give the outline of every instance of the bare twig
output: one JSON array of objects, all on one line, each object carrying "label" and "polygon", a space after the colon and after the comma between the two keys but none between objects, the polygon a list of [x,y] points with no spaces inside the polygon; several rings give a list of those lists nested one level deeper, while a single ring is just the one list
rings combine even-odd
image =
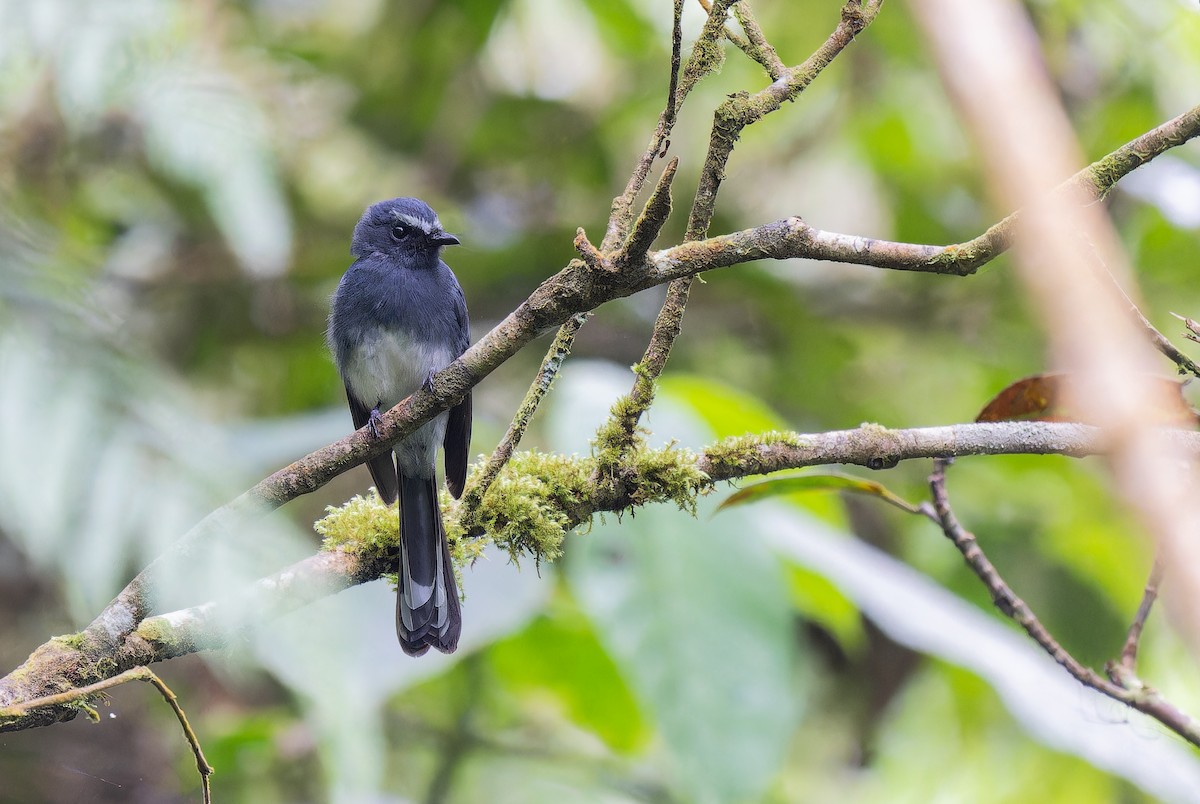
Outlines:
[{"label": "bare twig", "polygon": [[945,472],[950,461],[939,458],[934,461],[934,469],[929,479],[933,501],[933,520],[941,526],[945,534],[962,554],[965,561],[985,585],[992,597],[994,605],[1006,616],[1014,620],[1057,662],[1082,681],[1094,673],[1081,665],[1063,649],[1042,625],[1028,606],[1006,583],[984,553],[975,536],[961,526],[950,507],[945,484]]},{"label": "bare twig", "polygon": [[[1160,331],[1149,321],[1137,306],[1130,301],[1130,311],[1135,320],[1146,333],[1155,349],[1176,364],[1181,373],[1185,372],[1200,379],[1200,366],[1177,347]],[[1128,296],[1121,290],[1122,296],[1128,301]]]},{"label": "bare twig", "polygon": [[1183,322],[1186,330],[1185,335],[1186,338],[1195,342],[1200,342],[1200,323],[1192,319],[1175,313],[1170,314]]},{"label": "bare twig", "polygon": [[1141,637],[1144,627],[1154,603],[1157,598],[1159,586],[1162,580],[1163,569],[1160,559],[1156,556],[1144,589],[1143,597],[1128,631],[1127,636],[1120,655],[1120,665],[1126,670],[1132,673],[1136,670],[1137,654]]},{"label": "bare twig", "polygon": [[0,708],[0,719],[22,716],[34,710],[69,705],[86,707],[87,699],[95,697],[110,689],[131,681],[144,681],[152,684],[172,709],[194,755],[202,786],[203,800],[206,804],[211,803],[210,777],[214,770],[206,760],[199,741],[173,691],[149,667],[137,666],[111,677],[86,686],[72,689]]},{"label": "bare twig", "polygon": [[1181,711],[1154,690],[1146,686],[1126,666],[1111,662],[1108,669],[1114,681],[1107,680],[1091,669],[1083,665],[1061,646],[1041,623],[1027,604],[1010,588],[987,558],[974,535],[961,526],[950,507],[945,484],[945,471],[950,461],[937,458],[929,480],[933,501],[932,510],[927,510],[926,515],[938,524],[988,590],[997,608],[1023,628],[1036,643],[1073,677],[1082,684],[1148,715],[1196,746],[1200,748],[1200,723]]},{"label": "bare twig", "polygon": [[742,0],[733,7],[733,13],[746,35],[744,44],[727,32],[730,40],[764,68],[772,80],[778,80],[786,70],[786,66],[772,45],[768,42],[751,9],[748,0]]},{"label": "bare twig", "polygon": [[600,249],[606,252],[615,250],[626,240],[633,222],[634,204],[644,185],[654,160],[664,155],[669,145],[669,138],[681,107],[692,85],[681,89],[680,84],[682,41],[682,20],[683,0],[674,0],[674,13],[672,39],[671,73],[667,100],[657,126],[648,145],[638,161],[623,192],[613,199],[607,230]]},{"label": "bare twig", "polygon": [[1101,265],[1100,272],[1109,280],[1113,289],[1128,307],[1130,314],[1139,327],[1145,332],[1154,348],[1177,365],[1180,373],[1187,373],[1200,378],[1200,367],[1177,347],[1160,331],[1152,323],[1141,311],[1138,305],[1128,294],[1102,260],[1099,254],[1095,254]]}]

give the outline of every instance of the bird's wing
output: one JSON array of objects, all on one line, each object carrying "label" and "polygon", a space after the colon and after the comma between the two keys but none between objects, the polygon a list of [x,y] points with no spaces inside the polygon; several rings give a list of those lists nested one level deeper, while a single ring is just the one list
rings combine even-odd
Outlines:
[{"label": "bird's wing", "polygon": [[[367,465],[378,492],[382,500],[389,505],[397,499],[398,493],[398,478],[391,450],[368,460]],[[346,386],[346,393],[355,429],[360,429],[367,424],[370,418],[371,409],[357,399],[348,386]]]},{"label": "bird's wing", "polygon": [[446,484],[452,496],[457,499],[463,492],[466,478],[472,427],[472,398],[469,392],[461,402],[450,410],[443,444],[445,452]]},{"label": "bird's wing", "polygon": [[[457,499],[463,492],[466,478],[472,427],[472,398],[469,391],[461,402],[450,410],[443,445],[444,449],[447,487],[453,497]],[[456,357],[465,352],[470,345],[470,324],[464,296],[460,286],[455,280],[452,287],[454,308],[458,325],[458,337],[455,347]]]}]

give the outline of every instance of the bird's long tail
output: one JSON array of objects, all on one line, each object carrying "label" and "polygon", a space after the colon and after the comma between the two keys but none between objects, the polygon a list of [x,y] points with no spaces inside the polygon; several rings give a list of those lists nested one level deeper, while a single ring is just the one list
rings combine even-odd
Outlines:
[{"label": "bird's long tail", "polygon": [[410,477],[399,475],[400,516],[400,561],[396,627],[401,647],[409,655],[420,656],[431,646],[447,654],[456,650],[461,630],[461,618],[459,600],[438,501],[435,477]]}]

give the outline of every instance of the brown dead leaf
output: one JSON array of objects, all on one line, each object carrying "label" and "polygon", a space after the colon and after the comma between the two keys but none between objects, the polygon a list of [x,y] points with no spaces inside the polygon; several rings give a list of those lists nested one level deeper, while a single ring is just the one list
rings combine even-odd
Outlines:
[{"label": "brown dead leaf", "polygon": [[[1021,420],[1038,421],[1079,422],[1083,420],[1072,400],[1075,396],[1073,377],[1063,373],[1047,373],[1024,378],[1009,385],[987,404],[977,417],[976,422],[988,422]],[[1153,377],[1154,397],[1152,407],[1146,411],[1147,420],[1165,426],[1195,428],[1200,419],[1183,397],[1181,383],[1170,378]]]}]

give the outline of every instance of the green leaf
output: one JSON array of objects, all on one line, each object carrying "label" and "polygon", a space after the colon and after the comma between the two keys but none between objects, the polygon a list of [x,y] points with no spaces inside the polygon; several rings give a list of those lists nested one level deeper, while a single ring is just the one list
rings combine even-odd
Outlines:
[{"label": "green leaf", "polygon": [[855,603],[847,597],[825,576],[800,566],[791,566],[788,573],[789,589],[794,606],[805,618],[822,626],[836,638],[841,647],[849,653],[856,653],[865,645],[865,635],[861,613]]},{"label": "green leaf", "polygon": [[772,497],[802,492],[821,491],[845,491],[877,497],[883,501],[909,513],[919,513],[919,508],[896,495],[878,482],[838,473],[827,473],[775,478],[744,487],[726,498],[717,508],[718,512],[734,506],[755,502]]},{"label": "green leaf", "polygon": [[708,378],[694,375],[674,375],[662,379],[659,384],[663,392],[688,406],[713,432],[713,436],[717,439],[749,433],[788,429],[786,422],[758,397]]},{"label": "green leaf", "polygon": [[794,680],[796,640],[792,608],[780,566],[759,542],[743,538],[749,523],[692,521],[670,506],[656,505],[596,528],[567,562],[569,581],[612,657],[656,720],[678,766],[680,783],[698,801],[728,801],[758,798],[779,767],[800,711]]},{"label": "green leaf", "polygon": [[[659,731],[676,769],[680,798],[702,802],[759,800],[777,773],[800,720],[801,702],[808,678],[798,660],[796,621],[783,567],[757,537],[755,521],[740,509],[713,521],[713,501],[700,500],[700,516],[694,520],[670,505],[647,506],[618,518],[611,515],[594,522],[588,537],[568,539],[565,572],[569,587],[590,620],[599,639]],[[560,377],[550,423],[556,449],[574,448],[580,432],[605,417],[612,398],[628,390],[629,374],[578,362]],[[652,411],[656,437],[670,436],[686,443],[706,443],[713,435],[670,399],[661,398]]]},{"label": "green leaf", "polygon": [[487,654],[498,675],[517,691],[526,694],[550,693],[558,700],[573,724],[594,733],[615,750],[629,752],[645,743],[649,731],[637,703],[611,658],[605,653],[589,623],[578,611],[559,606],[551,608],[551,614],[537,619],[521,632],[494,645]]}]

